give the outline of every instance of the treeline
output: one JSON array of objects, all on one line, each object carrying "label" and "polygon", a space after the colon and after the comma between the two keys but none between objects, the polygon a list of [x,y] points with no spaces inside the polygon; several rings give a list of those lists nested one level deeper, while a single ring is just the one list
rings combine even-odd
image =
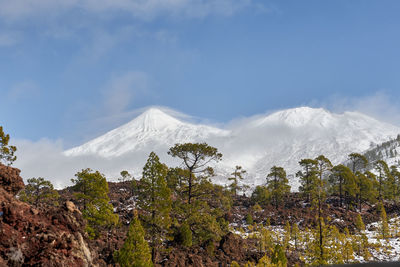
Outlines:
[{"label": "treeline", "polygon": [[[301,185],[299,191],[307,203],[313,203],[319,205],[329,197],[333,196],[338,197],[337,205],[348,209],[361,211],[362,204],[373,204],[382,200],[391,201],[398,201],[400,196],[400,173],[397,166],[388,166],[385,161],[379,160],[373,163],[374,168],[371,171],[367,169],[368,161],[365,156],[357,153],[353,153],[348,156],[348,166],[342,164],[333,166],[329,159],[322,155],[314,159],[303,159],[299,162],[301,170],[296,173],[296,177],[300,180]],[[285,170],[281,167],[273,166],[271,171],[267,176],[266,185],[262,186],[257,186],[255,190],[252,194],[252,199],[260,204],[273,203],[276,207],[283,202],[290,192],[290,188]]]}]

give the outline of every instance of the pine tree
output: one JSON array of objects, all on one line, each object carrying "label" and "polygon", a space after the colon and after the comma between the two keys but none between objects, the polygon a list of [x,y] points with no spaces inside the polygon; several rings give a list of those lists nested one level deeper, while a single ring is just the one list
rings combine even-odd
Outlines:
[{"label": "pine tree", "polygon": [[98,171],[94,172],[90,169],[85,169],[75,174],[76,178],[71,180],[74,184],[73,189],[75,192],[75,196],[79,202],[83,203],[83,216],[88,222],[86,229],[91,238],[98,238],[102,229],[106,229],[109,231],[117,224],[119,219],[118,215],[113,213],[113,206],[109,203],[110,201],[108,194],[109,191],[108,184],[105,177],[100,173]]},{"label": "pine tree", "polygon": [[299,177],[301,185],[298,190],[306,197],[306,201],[309,202],[316,196],[316,189],[318,184],[317,171],[317,161],[312,159],[302,159],[299,163],[303,170],[296,173],[296,176]]},{"label": "pine tree", "polygon": [[[393,180],[389,177],[391,177],[389,168],[386,162],[382,160],[377,160],[379,161],[375,162],[374,167],[377,173],[378,173],[377,177],[378,183],[378,200],[382,200],[382,198],[386,196],[390,198],[391,194],[390,189],[385,188],[385,183],[386,185],[387,180]],[[385,191],[388,190],[387,192]]]},{"label": "pine tree", "polygon": [[138,207],[143,211],[142,218],[149,237],[152,250],[152,260],[155,261],[156,252],[162,243],[168,236],[171,223],[170,215],[172,202],[171,199],[171,192],[167,185],[166,179],[165,179],[168,169],[166,165],[160,163],[159,158],[154,152],[151,152],[147,161],[143,169],[143,174],[140,183],[139,190]]},{"label": "pine tree", "polygon": [[398,202],[400,197],[400,173],[397,167],[398,166],[391,166],[390,169],[391,176],[393,177],[394,181],[394,194],[396,202]]},{"label": "pine tree", "polygon": [[281,167],[273,166],[270,172],[267,177],[267,189],[269,190],[270,194],[271,197],[275,207],[277,209],[278,205],[286,195],[290,193],[290,186],[288,183],[288,179],[287,179],[285,170]]},{"label": "pine tree", "polygon": [[[362,203],[366,202],[373,203],[376,201],[376,197],[377,193],[374,187],[374,174],[368,172],[364,173],[357,172],[355,176],[356,180],[357,188],[357,192],[358,208],[361,213]],[[372,174],[373,176],[368,175]]]},{"label": "pine tree", "polygon": [[332,173],[329,178],[329,181],[331,185],[331,189],[334,193],[338,193],[340,198],[339,205],[342,206],[344,198],[348,209],[352,198],[355,197],[356,191],[356,186],[355,177],[351,170],[347,167],[343,165],[338,165],[332,168]]},{"label": "pine tree", "polygon": [[123,183],[128,182],[129,182],[129,185],[127,189],[130,191],[130,195],[133,197],[135,193],[135,189],[137,186],[136,180],[134,178],[128,171],[124,170],[120,172],[120,177],[118,180]]},{"label": "pine tree", "polygon": [[121,182],[125,182],[132,179],[132,175],[131,174],[130,175],[128,171],[124,170],[120,172],[120,176],[121,175],[119,179],[117,179]]},{"label": "pine tree", "polygon": [[222,154],[215,148],[204,143],[188,143],[184,144],[177,144],[169,150],[168,155],[182,159],[185,169],[173,169],[167,174],[168,186],[174,191],[174,201],[173,203],[174,211],[177,226],[184,222],[188,224],[192,233],[193,240],[193,244],[202,244],[219,241],[228,228],[223,216],[230,208],[231,196],[228,192],[224,192],[223,187],[213,185],[208,178],[214,175],[213,169],[208,165],[212,161],[217,161],[221,160]]},{"label": "pine tree", "polygon": [[336,226],[331,226],[329,230],[329,235],[330,239],[329,244],[329,255],[327,256],[329,264],[343,264],[344,262],[344,256],[342,251],[344,247],[345,237],[345,235],[338,230]]},{"label": "pine tree", "polygon": [[[326,225],[324,220],[325,219],[321,218],[321,223],[316,225],[316,227],[311,229],[311,237],[307,240],[307,244],[305,244],[306,250],[306,256],[307,260],[310,265],[325,265],[329,263],[338,263],[333,260],[339,256],[336,253],[339,246],[337,245],[340,238],[340,236],[336,227]],[[319,228],[320,224],[323,227],[321,232]],[[335,230],[337,232],[335,241]]]},{"label": "pine tree", "polygon": [[168,186],[174,195],[179,196],[183,199],[184,198],[183,194],[185,193],[186,187],[186,181],[188,176],[189,178],[189,172],[188,170],[177,167],[173,168],[169,168],[166,178]]},{"label": "pine tree", "polygon": [[357,249],[357,254],[365,258],[364,259],[364,260],[368,260],[370,256],[370,254],[368,248],[369,244],[368,242],[368,238],[365,233],[366,228],[364,223],[360,214],[358,214],[355,221],[356,231],[357,235],[354,236]]},{"label": "pine tree", "polygon": [[51,182],[41,177],[37,178],[32,178],[27,180],[28,184],[26,185],[24,190],[19,193],[20,200],[30,203],[36,207],[41,203],[46,203],[52,205],[57,205],[58,203],[57,201],[59,197],[58,192],[54,188]]},{"label": "pine tree", "polygon": [[269,191],[266,186],[256,186],[251,196],[251,199],[253,203],[257,203],[264,206],[267,204],[270,197],[270,195]]},{"label": "pine tree", "polygon": [[243,177],[246,173],[246,172],[241,166],[237,166],[236,165],[235,170],[231,175],[232,175],[228,180],[233,182],[229,185],[229,186],[235,197],[237,195],[237,191],[242,189],[240,185],[239,187],[239,181],[243,180],[245,178]]},{"label": "pine tree", "polygon": [[287,259],[284,251],[280,245],[278,244],[276,244],[273,252],[271,258],[271,263],[276,265],[277,266],[286,266],[287,264]]},{"label": "pine tree", "polygon": [[17,157],[13,154],[16,152],[17,148],[14,146],[9,145],[9,142],[10,138],[9,134],[5,134],[1,125],[0,128],[0,163],[2,162],[7,165],[9,166],[13,164]]},{"label": "pine tree", "polygon": [[246,217],[245,221],[246,219],[246,223],[249,225],[252,225],[253,223],[253,219],[251,213],[247,213]]},{"label": "pine tree", "polygon": [[317,222],[320,233],[319,235],[320,239],[320,241],[321,247],[323,242],[322,215],[322,203],[324,202],[326,195],[324,188],[324,182],[323,178],[324,178],[326,172],[332,171],[331,170],[333,166],[329,159],[322,155],[321,155],[315,159],[317,163],[317,174],[318,178],[316,190],[317,190],[317,202],[318,218]]},{"label": "pine tree", "polygon": [[363,233],[365,230],[365,225],[360,214],[357,214],[356,220],[355,223],[356,228],[358,232],[359,233]]},{"label": "pine tree", "polygon": [[139,220],[136,211],[135,215],[132,221],[131,221],[128,233],[124,243],[121,249],[115,252],[114,257],[115,261],[124,267],[149,267],[153,266],[151,259],[151,255],[149,246],[145,239],[145,232]]},{"label": "pine tree", "polygon": [[183,223],[180,228],[179,231],[177,241],[182,245],[185,247],[191,247],[192,245],[192,232],[188,224],[187,223]]},{"label": "pine tree", "polygon": [[218,152],[218,149],[209,145],[205,143],[187,143],[183,144],[177,144],[169,149],[168,154],[173,157],[177,157],[183,160],[184,165],[188,171],[187,184],[187,188],[188,202],[190,205],[195,194],[196,185],[200,182],[198,181],[201,177],[202,179],[201,174],[206,176],[202,178],[207,178],[208,176],[213,175],[213,169],[207,165],[212,161],[220,161],[222,157],[222,154]]},{"label": "pine tree", "polygon": [[362,251],[362,255],[365,261],[369,261],[369,260],[372,256],[369,250],[369,245],[368,236],[367,238],[366,234],[362,234],[361,237]]},{"label": "pine tree", "polygon": [[379,237],[386,240],[390,237],[390,233],[387,216],[386,213],[384,206],[382,202],[380,202],[378,206],[378,208],[380,211],[380,218],[379,233]]},{"label": "pine tree", "polygon": [[357,171],[361,172],[367,167],[368,163],[368,161],[366,157],[365,156],[358,153],[350,153],[348,157],[351,162],[352,173],[356,173]]},{"label": "pine tree", "polygon": [[271,231],[267,228],[268,226],[264,227],[261,227],[261,229],[259,229],[259,240],[258,245],[260,254],[261,253],[271,253],[273,250],[274,242]]},{"label": "pine tree", "polygon": [[344,263],[348,264],[354,261],[354,253],[352,244],[351,240],[351,236],[347,227],[344,230],[344,242],[342,251],[344,256]]},{"label": "pine tree", "polygon": [[294,223],[292,227],[291,234],[291,238],[294,242],[294,245],[295,251],[298,251],[300,241],[301,237],[300,238],[300,233],[297,223]]},{"label": "pine tree", "polygon": [[282,241],[282,245],[286,252],[287,251],[288,251],[290,247],[290,242],[292,235],[291,226],[289,221],[286,221],[284,229],[283,239]]},{"label": "pine tree", "polygon": [[368,164],[368,160],[365,156],[358,153],[351,153],[348,157],[351,162],[352,173],[356,175],[356,179],[357,189],[356,198],[360,212],[361,212],[361,207],[362,199],[361,192],[363,185],[362,183],[367,181],[360,176],[366,168]]}]

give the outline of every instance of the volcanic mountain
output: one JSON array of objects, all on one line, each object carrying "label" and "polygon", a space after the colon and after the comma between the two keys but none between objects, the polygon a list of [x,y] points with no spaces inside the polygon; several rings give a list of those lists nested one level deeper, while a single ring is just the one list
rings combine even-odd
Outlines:
[{"label": "volcanic mountain", "polygon": [[[222,128],[187,122],[157,108],[151,108],[130,122],[82,145],[65,151],[64,154],[69,157],[94,157],[113,162],[113,166],[133,172],[136,176],[140,176],[141,170],[148,154],[152,151],[156,152],[164,163],[175,165],[180,163],[166,155],[167,149],[176,143],[195,142],[205,142],[218,148],[223,154],[223,160],[215,165],[218,175],[215,182],[223,184],[227,182],[225,176],[232,172],[237,164],[249,171],[244,182],[252,186],[263,183],[271,167],[275,165],[284,167],[288,174],[293,174],[299,169],[298,162],[304,158],[313,158],[322,154],[329,158],[335,164],[342,163],[351,152],[362,152],[374,146],[397,136],[400,132],[400,128],[390,124],[382,122],[358,112],[345,112],[341,114],[333,113],[321,108],[300,107],[276,112],[268,115],[260,115],[245,119]],[[293,176],[290,181],[296,191],[298,184]],[[115,170],[102,170],[105,174],[116,175]]]},{"label": "volcanic mountain", "polygon": [[224,130],[204,125],[198,125],[184,122],[156,108],[151,108],[146,111],[130,122],[78,147],[65,151],[65,155],[69,156],[86,155],[97,155],[108,158],[113,157],[117,157],[130,152],[141,150],[150,152],[153,150],[157,150],[161,147],[167,146],[170,147],[176,143],[195,142],[201,142],[214,137],[220,137],[229,135],[229,131]]}]

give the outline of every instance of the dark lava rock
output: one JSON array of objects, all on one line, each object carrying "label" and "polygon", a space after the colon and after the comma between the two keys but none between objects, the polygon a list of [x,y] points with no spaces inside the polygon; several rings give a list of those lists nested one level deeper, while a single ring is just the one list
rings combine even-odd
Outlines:
[{"label": "dark lava rock", "polygon": [[13,196],[24,187],[22,179],[19,175],[20,171],[17,169],[0,165],[0,266],[96,266],[94,261],[95,255],[88,246],[87,239],[84,233],[85,223],[79,210],[77,210],[72,202],[68,202],[58,207],[48,207],[39,210],[26,203],[20,201]]},{"label": "dark lava rock", "polygon": [[21,190],[25,187],[23,180],[20,176],[20,171],[19,169],[8,166],[6,166],[0,163],[0,187],[4,189],[7,192],[13,195],[15,195]]}]

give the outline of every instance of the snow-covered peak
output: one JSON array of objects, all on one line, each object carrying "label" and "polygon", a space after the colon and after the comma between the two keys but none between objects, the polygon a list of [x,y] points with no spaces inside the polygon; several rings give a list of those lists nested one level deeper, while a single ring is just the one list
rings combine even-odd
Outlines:
[{"label": "snow-covered peak", "polygon": [[133,120],[122,127],[118,130],[125,130],[125,129],[129,131],[133,129],[137,130],[148,131],[156,131],[179,127],[182,123],[181,121],[159,109],[155,108],[150,108],[144,112]]},{"label": "snow-covered peak", "polygon": [[204,142],[205,139],[220,137],[229,134],[229,131],[224,130],[205,125],[195,124],[182,121],[157,108],[150,108],[126,124],[109,132],[82,145],[68,150],[64,152],[65,155],[70,156],[95,155],[107,158],[111,158],[123,155],[129,152],[142,151],[150,152],[161,148],[165,149],[177,143],[194,142]]},{"label": "snow-covered peak", "polygon": [[333,118],[333,114],[326,110],[322,108],[298,107],[299,108],[294,108],[280,111],[273,113],[263,118],[258,119],[252,124],[255,126],[260,126],[274,124],[279,124],[294,128],[308,125],[321,126],[328,126],[332,122]]}]

